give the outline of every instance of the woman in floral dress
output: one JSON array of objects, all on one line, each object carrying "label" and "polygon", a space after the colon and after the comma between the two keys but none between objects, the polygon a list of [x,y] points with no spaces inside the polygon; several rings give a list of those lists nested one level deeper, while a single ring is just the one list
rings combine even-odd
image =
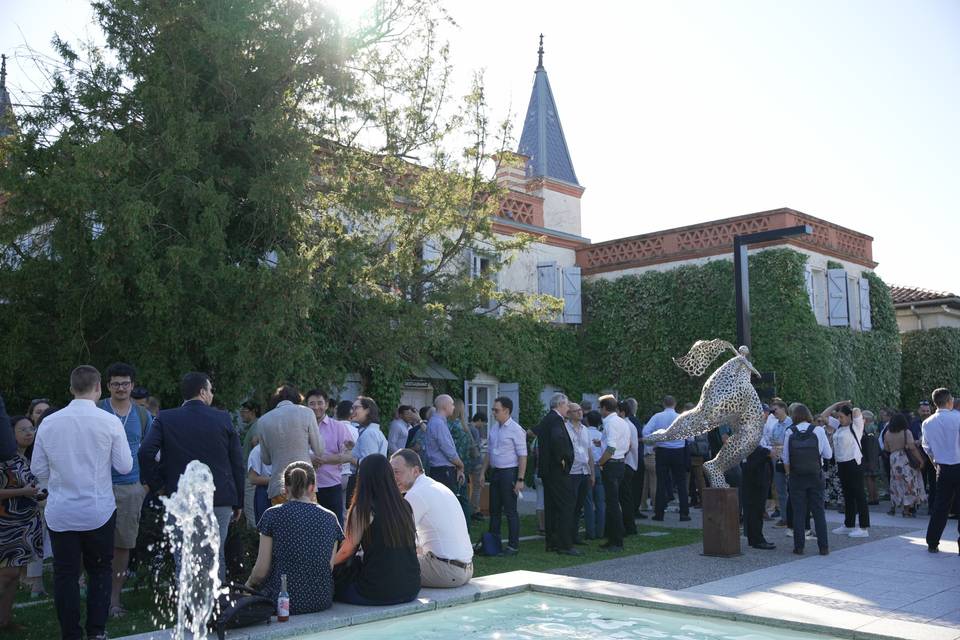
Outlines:
[{"label": "woman in floral dress", "polygon": [[910,466],[907,449],[918,446],[909,430],[906,418],[901,413],[894,413],[883,436],[883,447],[890,455],[891,478],[890,485],[891,506],[889,514],[895,515],[897,507],[901,508],[904,517],[915,517],[918,506],[927,499],[923,481],[920,471]]},{"label": "woman in floral dress", "polygon": [[12,606],[22,568],[43,554],[43,533],[38,502],[42,495],[36,486],[36,479],[31,472],[26,458],[18,452],[11,458],[0,463],[0,632],[24,632],[25,628],[12,622]]}]

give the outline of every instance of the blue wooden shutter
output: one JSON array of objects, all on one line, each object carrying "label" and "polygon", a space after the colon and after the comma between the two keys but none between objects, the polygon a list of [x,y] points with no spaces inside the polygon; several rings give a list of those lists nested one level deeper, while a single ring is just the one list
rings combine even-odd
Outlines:
[{"label": "blue wooden shutter", "polygon": [[827,276],[828,300],[828,320],[830,326],[849,326],[849,319],[847,283],[846,273],[844,269],[827,269]]},{"label": "blue wooden shutter", "polygon": [[579,324],[582,322],[581,274],[581,269],[577,266],[571,266],[563,269],[562,275],[564,307],[563,314],[563,319],[564,323]]},{"label": "blue wooden shutter", "polygon": [[538,280],[538,293],[541,295],[548,295],[556,297],[560,297],[557,288],[557,266],[554,261],[549,263],[540,263],[537,268]]},{"label": "blue wooden shutter", "polygon": [[519,422],[520,399],[519,394],[519,383],[499,383],[499,395],[509,398],[512,401],[513,405],[511,416],[515,421]]},{"label": "blue wooden shutter", "polygon": [[860,294],[859,298],[861,322],[861,327],[863,331],[868,331],[872,330],[870,295],[870,290],[869,281],[865,278],[860,278],[858,283]]}]

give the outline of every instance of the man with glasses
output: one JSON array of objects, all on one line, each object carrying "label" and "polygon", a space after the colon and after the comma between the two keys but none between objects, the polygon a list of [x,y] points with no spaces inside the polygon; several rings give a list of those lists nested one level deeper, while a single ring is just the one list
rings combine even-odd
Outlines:
[{"label": "man with glasses", "polygon": [[106,370],[107,385],[110,395],[99,403],[100,408],[118,418],[123,425],[133,461],[133,467],[129,473],[121,474],[114,470],[112,474],[113,488],[117,511],[114,539],[113,568],[110,608],[110,617],[122,617],[127,613],[121,606],[120,597],[127,574],[131,551],[136,548],[142,506],[147,490],[140,477],[140,470],[137,458],[140,447],[153,421],[146,409],[132,401],[131,396],[136,378],[136,371],[133,366],[123,363],[113,363]]},{"label": "man with glasses", "polygon": [[506,515],[508,530],[508,544],[504,551],[504,555],[515,555],[519,550],[519,517],[517,507],[518,495],[524,487],[524,477],[526,472],[527,456],[526,431],[512,419],[513,401],[506,396],[495,399],[493,407],[494,420],[488,430],[488,447],[480,477],[484,478],[487,467],[492,470],[489,492],[489,505],[490,513],[489,532],[499,540],[501,533],[501,514]]},{"label": "man with glasses", "polygon": [[213,505],[220,533],[219,558],[219,573],[222,581],[225,572],[224,547],[230,522],[241,517],[244,492],[245,466],[239,436],[228,413],[211,407],[214,397],[212,384],[207,373],[192,372],[183,376],[180,386],[183,403],[180,407],[161,411],[138,452],[142,476],[152,482],[157,460],[162,460],[163,488],[168,495],[176,491],[180,477],[190,462],[196,460],[206,465],[210,470],[215,487]]}]

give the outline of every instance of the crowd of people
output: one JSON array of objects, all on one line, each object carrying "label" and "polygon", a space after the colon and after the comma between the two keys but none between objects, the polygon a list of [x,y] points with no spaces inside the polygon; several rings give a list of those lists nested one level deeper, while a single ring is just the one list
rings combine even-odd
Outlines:
[{"label": "crowd of people", "polygon": [[[182,405],[165,410],[138,384],[135,367],[116,362],[102,375],[92,366],[78,366],[69,377],[74,400],[60,410],[44,398],[34,400],[24,415],[9,415],[0,403],[0,630],[19,630],[12,618],[12,602],[20,581],[42,598],[44,558],[53,558],[54,598],[63,639],[104,638],[107,618],[127,614],[121,601],[132,556],[145,546],[140,526],[148,508],[157,508],[156,496],[173,494],[187,465],[197,459],[210,469],[214,485],[213,509],[220,536],[220,573],[226,579],[225,547],[230,527],[249,527],[259,532],[255,564],[243,575],[248,586],[275,600],[285,582],[293,615],[328,609],[335,600],[360,605],[386,605],[412,601],[423,587],[459,587],[472,579],[475,552],[514,556],[521,552],[518,502],[529,485],[536,493],[539,526],[547,552],[576,556],[587,539],[603,539],[602,550],[623,551],[625,537],[637,534],[636,520],[664,521],[674,500],[681,522],[706,498],[703,467],[733,432],[729,425],[689,440],[653,441],[650,436],[670,426],[678,415],[676,399],[665,396],[658,411],[641,420],[635,399],[601,395],[595,406],[554,393],[542,421],[528,430],[515,421],[516,409],[510,397],[497,397],[490,416],[478,412],[467,421],[463,401],[442,393],[428,407],[399,406],[384,429],[376,400],[363,396],[337,402],[320,388],[302,393],[289,383],[274,390],[266,412],[251,399],[234,414],[215,407],[212,380],[204,373],[187,373],[180,382]],[[795,553],[803,554],[806,539],[816,538],[820,554],[829,553],[825,508],[842,508],[845,522],[832,533],[867,538],[871,511],[885,487],[894,511],[913,518],[929,495],[928,549],[933,553],[960,495],[960,415],[948,390],[939,388],[914,416],[884,409],[875,414],[841,400],[815,416],[806,405],[774,399],[764,407],[766,423],[758,447],[725,474],[729,485],[740,488],[743,528],[750,546],[764,551],[776,547],[763,533],[765,521],[788,531]],[[483,539],[471,540],[469,523],[481,519],[485,493],[489,519]],[[86,590],[86,629],[81,627],[81,588]],[[501,544],[502,520],[506,520],[507,539]]]}]

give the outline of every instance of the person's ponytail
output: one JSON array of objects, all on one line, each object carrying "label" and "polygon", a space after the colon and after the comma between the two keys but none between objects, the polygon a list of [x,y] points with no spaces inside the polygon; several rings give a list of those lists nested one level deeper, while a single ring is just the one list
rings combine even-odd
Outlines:
[{"label": "person's ponytail", "polygon": [[286,491],[287,499],[302,499],[307,493],[310,486],[316,484],[316,475],[312,466],[306,462],[298,461],[288,465],[284,471],[284,484]]}]

